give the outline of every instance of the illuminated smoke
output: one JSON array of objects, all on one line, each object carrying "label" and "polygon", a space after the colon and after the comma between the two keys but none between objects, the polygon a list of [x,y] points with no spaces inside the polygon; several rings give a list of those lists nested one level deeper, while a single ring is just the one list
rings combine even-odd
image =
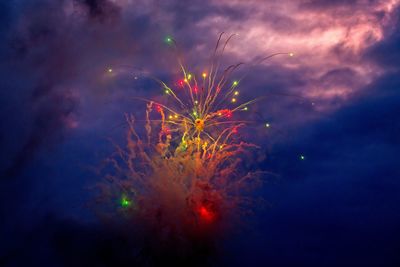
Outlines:
[{"label": "illuminated smoke", "polygon": [[[247,194],[252,187],[259,185],[261,171],[249,170],[246,166],[250,153],[258,147],[239,138],[239,132],[250,122],[239,118],[238,113],[247,112],[250,105],[259,99],[242,101],[239,90],[240,82],[246,76],[233,80],[230,77],[233,71],[244,63],[231,65],[220,72],[220,61],[225,48],[233,35],[229,36],[224,43],[220,44],[223,34],[221,34],[214,51],[211,66],[197,78],[195,74],[186,70],[179,56],[178,60],[183,76],[173,87],[156,78],[151,78],[159,83],[166,97],[175,101],[172,106],[153,100],[141,98],[146,104],[145,120],[138,120],[132,115],[125,115],[128,128],[125,148],[117,145],[115,154],[107,160],[113,168],[105,175],[109,183],[102,185],[104,198],[112,210],[118,205],[118,213],[133,223],[141,222],[155,235],[160,239],[178,237],[184,240],[210,238],[221,233],[248,212],[253,200]],[[258,60],[256,64],[277,55],[293,56],[292,52],[273,54]],[[177,49],[176,41],[168,35],[165,42]],[[106,72],[115,72],[110,67]],[[143,129],[135,130],[144,124]]]}]

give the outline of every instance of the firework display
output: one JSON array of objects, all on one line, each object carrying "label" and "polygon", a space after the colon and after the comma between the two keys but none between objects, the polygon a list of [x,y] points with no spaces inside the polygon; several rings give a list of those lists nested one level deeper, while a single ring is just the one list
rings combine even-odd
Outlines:
[{"label": "firework display", "polygon": [[[235,114],[248,111],[250,105],[258,100],[240,101],[240,85],[245,75],[238,79],[231,79],[231,75],[242,63],[231,65],[221,71],[221,58],[228,43],[234,35],[228,36],[222,45],[223,32],[217,42],[208,71],[197,75],[187,70],[178,56],[178,61],[182,74],[182,78],[173,87],[154,77],[163,90],[166,99],[173,103],[168,105],[160,101],[136,97],[146,103],[146,111],[143,136],[134,128],[138,125],[133,115],[125,115],[128,126],[126,141],[126,147],[116,146],[116,154],[109,158],[115,171],[107,174],[108,184],[103,188],[113,204],[118,203],[120,212],[129,219],[144,221],[146,225],[163,234],[185,236],[200,235],[204,236],[215,232],[228,222],[248,212],[247,206],[253,201],[245,193],[247,189],[258,184],[261,171],[249,170],[244,166],[249,153],[258,147],[237,137],[239,130],[249,122],[239,118]],[[286,54],[293,57],[293,53],[276,53],[256,61],[259,63],[276,55]],[[168,36],[165,41],[177,49],[175,40]]]}]

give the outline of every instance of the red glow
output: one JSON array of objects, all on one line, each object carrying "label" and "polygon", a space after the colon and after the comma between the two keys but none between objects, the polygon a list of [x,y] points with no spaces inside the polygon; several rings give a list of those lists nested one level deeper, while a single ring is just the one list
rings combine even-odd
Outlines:
[{"label": "red glow", "polygon": [[184,80],[182,79],[177,82],[178,87],[183,88],[184,86]]},{"label": "red glow", "polygon": [[232,111],[228,109],[222,109],[224,110],[220,110],[219,109],[218,114],[222,114],[220,115],[223,116],[227,118],[231,118],[232,116]]},{"label": "red glow", "polygon": [[196,86],[194,86],[193,89],[196,94],[198,93],[198,87]]},{"label": "red glow", "polygon": [[163,110],[161,106],[160,105],[156,105],[156,108],[157,112],[161,113]]},{"label": "red glow", "polygon": [[171,134],[170,128],[169,127],[165,127],[161,130],[163,130],[164,134],[169,135]]},{"label": "red glow", "polygon": [[214,220],[214,213],[209,210],[204,206],[200,206],[199,210],[199,214],[202,219],[208,222],[210,222]]}]

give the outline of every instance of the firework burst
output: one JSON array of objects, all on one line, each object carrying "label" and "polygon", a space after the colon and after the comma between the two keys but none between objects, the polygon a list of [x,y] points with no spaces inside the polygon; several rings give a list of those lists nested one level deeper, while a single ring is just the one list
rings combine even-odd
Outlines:
[{"label": "firework burst", "polygon": [[[146,102],[146,113],[144,123],[144,137],[135,130],[136,121],[133,115],[125,115],[128,126],[126,141],[126,147],[116,146],[116,154],[109,158],[114,171],[107,174],[108,183],[102,186],[105,196],[114,200],[108,203],[119,203],[119,210],[128,220],[142,221],[156,233],[160,235],[187,237],[213,235],[230,221],[248,212],[247,205],[253,201],[244,193],[248,188],[258,184],[261,172],[246,170],[245,164],[251,150],[258,147],[235,137],[238,132],[248,121],[235,119],[235,113],[247,111],[250,105],[260,99],[255,99],[240,103],[239,86],[246,74],[237,80],[230,80],[231,73],[244,63],[232,64],[220,72],[221,58],[228,43],[234,35],[229,36],[221,45],[222,33],[217,42],[208,71],[197,76],[186,69],[178,55],[178,62],[183,76],[173,87],[156,78],[167,98],[173,99],[173,104],[169,105],[151,99],[137,98]],[[293,56],[292,53],[277,53],[256,61],[259,63],[274,56],[282,54]],[[177,49],[176,41],[169,36],[165,41]]]}]

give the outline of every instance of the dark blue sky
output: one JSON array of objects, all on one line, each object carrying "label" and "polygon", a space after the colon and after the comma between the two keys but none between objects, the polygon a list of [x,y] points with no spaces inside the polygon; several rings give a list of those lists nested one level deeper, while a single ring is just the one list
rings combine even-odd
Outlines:
[{"label": "dark blue sky", "polygon": [[[0,2],[0,147],[0,266],[127,266],[135,262],[129,245],[132,238],[124,236],[112,227],[100,225],[86,205],[94,196],[89,188],[102,179],[90,170],[113,151],[108,138],[121,141],[124,135],[124,113],[143,114],[144,104],[130,100],[134,96],[159,97],[161,89],[141,74],[150,73],[169,82],[176,80],[178,69],[175,55],[164,41],[166,35],[174,36],[180,45],[188,67],[199,72],[203,71],[220,31],[239,34],[227,48],[224,63],[247,62],[256,57],[276,52],[294,51],[294,58],[279,57],[253,68],[240,90],[243,97],[267,96],[264,102],[252,107],[260,126],[251,127],[248,132],[254,142],[260,145],[265,159],[255,165],[274,174],[265,178],[267,183],[258,191],[270,205],[267,209],[257,212],[247,227],[227,240],[214,261],[227,266],[398,266],[400,262],[400,169],[400,124],[398,117],[400,110],[400,3],[396,0],[336,1],[223,1],[35,0],[12,0]],[[266,121],[272,125],[269,129],[262,126]]]}]

